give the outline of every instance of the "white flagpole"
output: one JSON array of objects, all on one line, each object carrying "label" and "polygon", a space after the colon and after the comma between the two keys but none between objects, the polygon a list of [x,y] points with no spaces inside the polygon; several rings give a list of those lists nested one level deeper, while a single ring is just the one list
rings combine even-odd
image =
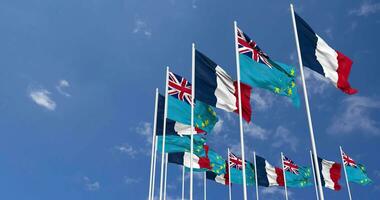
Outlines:
[{"label": "white flagpole", "polygon": [[149,191],[149,195],[148,199],[152,199],[152,188],[154,187],[153,180],[153,175],[154,177],[153,170],[154,161],[155,147],[156,129],[157,112],[158,102],[158,88],[156,88],[155,101],[154,118],[153,126],[152,141],[151,158],[150,174]]},{"label": "white flagpole", "polygon": [[185,180],[185,167],[183,164],[182,169],[182,200],[184,200],[184,196],[185,188],[184,190],[185,186],[184,188]]},{"label": "white flagpole", "polygon": [[259,200],[258,183],[257,170],[256,156],[256,152],[254,151],[254,162],[255,178],[256,194],[256,200]]},{"label": "white flagpole", "polygon": [[[302,83],[303,87],[304,97],[307,115],[309,128],[312,147],[312,151],[315,156],[313,156],[314,162],[316,165],[318,164],[317,153],[313,129],[311,115],[310,111],[308,98],[306,85],[304,75],[302,59],[299,42],[295,18],[294,9],[292,4],[290,4],[292,19],[294,32],[296,43],[300,70],[301,74]],[[319,168],[316,168],[316,172],[320,197],[321,200],[324,200],[324,198],[322,186],[321,181],[320,172]]]},{"label": "white flagpole", "polygon": [[[194,102],[195,90],[195,45],[196,44],[192,43],[192,84],[191,107],[191,130],[194,130],[194,108],[195,100]],[[194,154],[193,149],[194,143],[193,138],[194,140],[193,134],[191,134],[191,144],[190,149],[191,147],[190,164],[190,200],[193,200],[193,152]]]},{"label": "white flagpole", "polygon": [[314,183],[315,187],[315,189],[317,200],[319,200],[318,189],[316,178],[315,170],[314,165],[312,152],[310,149],[310,157],[312,166],[313,176]]},{"label": "white flagpole", "polygon": [[346,167],[344,163],[343,152],[341,145],[340,147],[340,151],[342,163],[344,170],[345,176],[347,187],[348,192],[349,196],[349,199],[352,200],[351,192],[350,187],[348,180],[346,169]]},{"label": "white flagpole", "polygon": [[155,136],[155,142],[154,140],[155,145],[154,150],[154,154],[153,169],[152,185],[152,187],[151,200],[155,199],[154,198],[155,188],[155,184],[156,168],[157,152],[157,136]]},{"label": "white flagpole", "polygon": [[206,175],[206,172],[204,172],[204,200],[207,200],[207,189],[206,182],[207,184],[206,177],[207,179]]},{"label": "white flagpole", "polygon": [[288,200],[288,194],[287,189],[286,176],[284,164],[283,160],[284,162],[284,156],[282,151],[281,153],[281,158],[283,173],[284,178],[284,182],[285,194],[286,200]]},{"label": "white flagpole", "polygon": [[166,200],[166,196],[168,195],[166,195],[167,183],[167,175],[168,161],[168,153],[166,153],[165,156],[165,171],[164,186],[164,200]]},{"label": "white flagpole", "polygon": [[228,147],[228,157],[227,155],[228,159],[228,164],[227,162],[228,168],[228,176],[229,182],[228,180],[229,188],[229,200],[232,200],[232,193],[231,189],[232,191],[231,184],[231,178],[230,163],[230,151]]},{"label": "white flagpole", "polygon": [[166,71],[166,75],[165,92],[165,102],[163,127],[163,137],[162,143],[161,162],[161,168],[160,187],[160,191],[159,200],[163,200],[162,195],[163,191],[164,167],[165,159],[164,161],[165,151],[165,146],[166,128],[166,124],[168,101],[168,81],[169,71],[169,67],[167,67]]},{"label": "white flagpole", "polygon": [[239,111],[239,119],[241,146],[242,165],[243,183],[243,190],[244,200],[247,200],[247,196],[246,177],[246,171],[245,160],[244,141],[243,125],[242,112],[242,104],[241,95],[240,76],[240,68],[239,55],[238,48],[237,29],[237,23],[238,22],[234,21],[235,42],[235,51],[236,59],[237,75],[238,91]]}]

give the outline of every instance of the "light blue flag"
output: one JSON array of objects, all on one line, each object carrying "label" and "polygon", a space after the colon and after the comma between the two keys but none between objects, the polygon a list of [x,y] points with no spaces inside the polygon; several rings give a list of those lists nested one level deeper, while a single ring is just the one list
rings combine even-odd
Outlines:
[{"label": "light blue flag", "polygon": [[[165,152],[169,153],[182,152],[190,152],[190,144],[191,140],[189,136],[182,136],[169,135],[165,136]],[[204,150],[203,146],[206,140],[199,135],[194,135],[194,153],[195,155],[204,154]],[[162,144],[163,136],[157,136],[158,140],[157,141],[157,147],[159,152],[163,151],[162,150]]]},{"label": "light blue flag", "polygon": [[300,188],[301,188],[314,185],[313,184],[313,179],[311,169],[310,167],[300,167],[302,166],[298,167],[297,172],[299,174],[296,174],[290,171],[285,170],[286,179],[287,187]]}]

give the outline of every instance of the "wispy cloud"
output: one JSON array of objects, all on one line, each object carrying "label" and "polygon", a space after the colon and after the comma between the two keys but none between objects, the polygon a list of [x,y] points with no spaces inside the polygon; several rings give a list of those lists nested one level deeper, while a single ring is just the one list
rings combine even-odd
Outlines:
[{"label": "wispy cloud", "polygon": [[272,106],[274,102],[276,97],[275,95],[270,93],[271,92],[257,90],[252,93],[251,101],[253,102],[253,109],[258,111],[262,111],[266,110]]},{"label": "wispy cloud", "polygon": [[54,111],[56,108],[56,103],[52,100],[50,96],[49,97],[50,93],[48,90],[41,88],[39,89],[30,89],[29,93],[29,97],[38,105],[43,107],[51,111]]},{"label": "wispy cloud", "polygon": [[251,124],[244,124],[244,131],[247,135],[257,139],[264,140],[266,140],[268,137],[270,133],[269,131],[253,123],[249,123]]},{"label": "wispy cloud", "polygon": [[100,183],[97,181],[92,181],[89,177],[85,176],[84,178],[83,176],[83,180],[85,185],[85,189],[89,191],[96,191],[100,189]]},{"label": "wispy cloud", "polygon": [[[323,94],[325,93],[327,88],[329,87],[333,87],[327,79],[321,75],[305,67],[304,70],[304,74],[305,78],[307,81],[307,86],[308,92],[312,93],[313,94]],[[301,85],[301,80],[299,77],[297,81],[299,84],[297,85]]]},{"label": "wispy cloud", "polygon": [[131,158],[135,158],[135,157],[138,152],[138,151],[133,148],[134,147],[128,144],[122,144],[124,145],[115,146],[115,149],[119,151],[119,152],[127,155]]},{"label": "wispy cloud", "polygon": [[277,128],[273,137],[274,139],[274,143],[273,141],[272,146],[277,148],[285,146],[290,146],[291,150],[295,151],[299,141],[296,136],[295,136],[286,128],[282,126],[277,127]]},{"label": "wispy cloud", "polygon": [[197,0],[192,0],[192,8],[195,9],[198,7],[197,4]]},{"label": "wispy cloud", "polygon": [[133,31],[134,34],[142,34],[147,37],[148,37],[148,38],[152,36],[152,33],[147,24],[144,20],[140,19],[136,19],[135,21],[135,25]]},{"label": "wispy cloud", "polygon": [[70,85],[68,81],[66,80],[60,80],[57,86],[56,87],[57,91],[62,95],[68,97],[72,96],[71,95],[63,90],[65,90],[65,89],[70,87]]},{"label": "wispy cloud", "polygon": [[349,11],[349,14],[351,14],[359,16],[367,16],[371,14],[374,14],[380,11],[380,3],[376,2],[377,3],[373,3],[370,1],[363,1],[359,7],[360,8],[353,9]]},{"label": "wispy cloud", "polygon": [[216,134],[222,133],[221,132],[223,129],[223,125],[224,121],[221,119],[219,119],[217,123],[215,125],[213,129],[213,132]]},{"label": "wispy cloud", "polygon": [[380,101],[367,97],[359,96],[351,96],[347,98],[342,101],[342,106],[335,116],[334,116],[331,124],[327,130],[328,133],[337,135],[351,133],[356,130],[360,131],[360,135],[361,134],[365,133],[373,135],[380,135],[379,121],[374,120],[370,115],[376,112],[372,112],[380,109]]},{"label": "wispy cloud", "polygon": [[140,122],[140,123],[135,129],[136,133],[140,134],[140,135],[144,136],[149,143],[152,143],[152,124],[148,122]]},{"label": "wispy cloud", "polygon": [[142,179],[140,178],[125,177],[124,180],[125,183],[128,184],[135,184],[140,183]]},{"label": "wispy cloud", "polygon": [[[283,188],[273,187],[266,187],[261,190],[261,193],[266,196],[280,195],[284,196],[285,194],[285,192]],[[291,193],[288,189],[288,196],[292,196],[292,191]]]}]

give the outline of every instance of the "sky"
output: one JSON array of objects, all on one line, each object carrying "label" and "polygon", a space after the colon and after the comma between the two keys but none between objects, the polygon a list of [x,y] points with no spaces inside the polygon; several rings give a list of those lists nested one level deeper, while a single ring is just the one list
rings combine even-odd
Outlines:
[{"label": "sky", "polygon": [[[164,91],[165,67],[169,65],[172,71],[191,80],[191,43],[225,69],[232,77],[236,77],[233,26],[233,21],[237,20],[239,27],[253,39],[272,59],[295,66],[298,72],[298,63],[288,1],[270,0],[266,1],[168,0],[71,0],[59,1],[37,0],[0,0],[0,199],[35,200],[90,200],[146,199],[148,195],[151,143],[155,88]],[[372,0],[339,1],[313,0],[293,1],[297,11],[328,44],[347,55],[354,61],[350,78],[351,85],[360,91],[357,95],[349,96],[336,89],[322,78],[309,70],[305,71],[318,153],[320,157],[340,163],[339,144],[356,161],[365,165],[374,184],[367,186],[351,185],[353,199],[377,199],[380,194],[380,163],[377,158],[380,139],[380,101],[378,55],[380,28],[380,2]],[[274,165],[280,166],[280,151],[300,165],[310,166],[309,151],[311,147],[303,99],[300,108],[294,108],[286,98],[255,88],[252,95],[253,123],[244,125],[246,158],[252,160],[254,151]],[[210,147],[225,157],[229,148],[238,155],[240,142],[237,115],[218,110],[219,121],[213,132],[207,136]],[[168,165],[168,200],[179,199],[181,192],[181,171],[178,165]],[[228,199],[228,188],[208,180],[207,194],[210,199]],[[258,188],[262,199],[284,199],[283,188]],[[314,187],[302,189],[290,189],[290,199],[313,199]],[[324,189],[326,199],[348,199],[344,176],[340,181],[343,188],[338,192]],[[195,174],[194,199],[201,199],[203,195],[202,174]],[[233,199],[241,199],[243,194],[241,185],[233,185]],[[248,199],[254,199],[254,187],[248,187]],[[298,91],[303,98],[302,86]]]}]

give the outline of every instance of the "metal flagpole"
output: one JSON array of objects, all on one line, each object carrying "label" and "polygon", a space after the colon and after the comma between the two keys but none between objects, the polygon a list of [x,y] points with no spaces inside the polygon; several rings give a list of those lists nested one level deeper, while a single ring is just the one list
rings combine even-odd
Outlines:
[{"label": "metal flagpole", "polygon": [[245,160],[244,141],[243,127],[242,110],[242,104],[241,95],[240,76],[240,68],[239,55],[238,48],[237,29],[237,23],[238,22],[234,21],[235,42],[235,51],[236,61],[237,75],[238,91],[239,111],[239,119],[241,146],[242,165],[243,183],[243,188],[244,200],[247,200],[247,196],[246,177],[246,171]]},{"label": "metal flagpole", "polygon": [[285,194],[286,200],[288,200],[288,194],[287,189],[286,176],[284,164],[283,160],[284,162],[284,156],[282,151],[281,153],[281,158],[283,173],[284,178],[284,182]]},{"label": "metal flagpole", "polygon": [[154,150],[154,154],[153,169],[152,185],[152,187],[151,200],[153,200],[154,199],[155,185],[156,168],[157,152],[157,136],[155,136],[155,142],[154,140],[155,145]]},{"label": "metal flagpole", "polygon": [[228,164],[227,162],[228,168],[228,176],[229,192],[229,200],[232,200],[232,197],[231,188],[232,190],[231,185],[231,178],[230,163],[230,151],[228,147],[228,158],[227,156],[228,160]]},{"label": "metal flagpole", "polygon": [[[194,103],[195,87],[195,45],[196,44],[192,43],[192,84],[191,107],[191,130],[194,130],[194,107],[195,101]],[[193,138],[194,140],[193,134],[191,134],[191,142],[190,149],[191,147],[190,164],[190,200],[193,200],[193,152],[193,147],[194,143]]]},{"label": "metal flagpole", "polygon": [[313,176],[314,183],[315,187],[315,189],[317,200],[319,200],[318,189],[316,178],[315,170],[314,165],[312,152],[310,149],[310,157],[312,166]]},{"label": "metal flagpole", "polygon": [[[306,85],[304,75],[303,66],[300,48],[298,37],[297,29],[295,19],[294,9],[292,4],[290,4],[292,18],[294,31],[295,38],[296,42],[298,57],[299,62],[302,82],[303,87],[304,97],[307,115],[309,128],[312,147],[312,151],[315,156],[313,156],[314,162],[317,166],[318,163],[317,156],[317,151],[315,142],[313,129],[311,115],[310,111],[308,98]],[[319,168],[316,168],[317,179],[318,183],[318,187],[320,195],[321,200],[324,200],[324,198],[322,186],[321,181],[320,172]]]},{"label": "metal flagpole", "polygon": [[351,192],[350,187],[348,180],[347,174],[346,167],[344,163],[343,152],[342,148],[340,145],[340,150],[341,158],[344,170],[345,176],[347,187],[348,192],[349,196],[349,199],[352,200]]},{"label": "metal flagpole", "polygon": [[163,197],[164,195],[163,199],[166,200],[166,196],[167,182],[167,176],[168,160],[168,153],[166,153],[165,156],[165,171],[164,186],[164,193]]},{"label": "metal flagpole", "polygon": [[206,172],[204,172],[204,200],[208,199],[207,198],[207,191],[206,182],[207,184],[206,179]]},{"label": "metal flagpole", "polygon": [[258,183],[257,170],[256,156],[256,152],[254,151],[254,162],[255,178],[256,194],[256,200],[259,200]]},{"label": "metal flagpole", "polygon": [[168,66],[166,70],[166,74],[165,93],[165,105],[164,112],[163,131],[163,137],[162,144],[161,161],[161,165],[160,190],[159,200],[162,200],[163,187],[164,171],[164,166],[165,160],[164,162],[165,150],[165,144],[166,128],[166,124],[168,101],[168,81],[169,71],[169,67]]},{"label": "metal flagpole", "polygon": [[185,188],[184,190],[185,186],[184,188],[185,180],[185,167],[183,164],[182,169],[182,200],[184,200],[184,192]]},{"label": "metal flagpole", "polygon": [[153,168],[154,162],[155,146],[156,128],[157,113],[158,99],[158,88],[156,88],[155,101],[154,118],[153,126],[152,141],[151,158],[150,176],[149,189],[149,195],[148,199],[152,199],[152,189],[154,186],[152,181],[153,179]]}]

